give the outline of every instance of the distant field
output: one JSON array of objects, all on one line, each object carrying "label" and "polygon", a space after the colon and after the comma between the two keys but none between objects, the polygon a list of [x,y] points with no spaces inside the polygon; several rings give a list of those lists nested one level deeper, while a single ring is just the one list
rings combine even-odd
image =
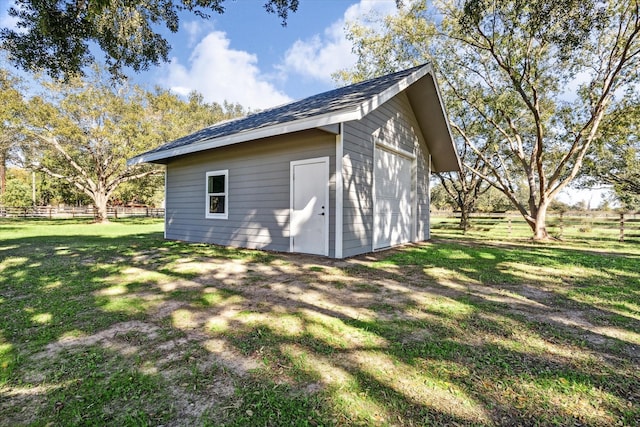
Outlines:
[{"label": "distant field", "polygon": [[431,425],[472,426],[640,426],[640,244],[616,241],[618,236],[566,228],[564,239],[546,243],[532,242],[522,223],[501,218],[478,221],[464,236],[450,218],[435,218],[432,241],[346,260],[245,250],[163,240],[161,219],[127,219],[99,225],[82,220],[24,220],[0,218],[0,426],[69,426],[74,425],[153,426],[427,426]]},{"label": "distant field", "polygon": [[[561,215],[552,211],[547,218],[547,229],[552,236],[569,241],[585,241],[589,240],[606,241],[616,241],[620,239],[621,218],[619,214],[610,212],[588,212],[580,213],[574,212]],[[471,217],[471,229],[466,233],[469,237],[478,236],[482,238],[502,239],[525,238],[530,238],[532,234],[531,230],[521,215],[514,213],[485,213],[474,213]],[[437,212],[432,214],[432,228],[441,235],[449,230],[455,235],[459,220],[458,214]],[[623,219],[623,236],[626,241],[640,243],[640,213],[626,213]]]}]

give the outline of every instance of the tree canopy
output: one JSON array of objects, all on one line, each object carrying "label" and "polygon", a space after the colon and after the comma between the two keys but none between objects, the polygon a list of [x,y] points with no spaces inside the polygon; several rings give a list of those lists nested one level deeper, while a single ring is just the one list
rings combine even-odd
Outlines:
[{"label": "tree canopy", "polygon": [[[21,131],[29,142],[24,148],[24,156],[32,169],[41,171],[51,177],[66,182],[90,198],[96,207],[99,220],[105,222],[107,204],[123,184],[145,179],[162,174],[162,168],[150,164],[131,166],[126,166],[126,160],[136,154],[183,135],[222,120],[228,119],[243,113],[243,109],[235,105],[223,106],[205,103],[200,95],[192,94],[187,102],[165,90],[150,92],[124,82],[115,85],[101,69],[94,68],[94,72],[86,78],[76,78],[68,82],[52,81],[42,81],[47,90],[46,96],[37,96],[30,99],[24,125]],[[128,191],[130,197],[147,190],[139,186]]]},{"label": "tree canopy", "polygon": [[618,102],[603,122],[601,131],[590,154],[585,161],[586,166],[587,183],[595,182],[612,186],[618,198],[627,209],[640,209],[640,95],[630,93]]},{"label": "tree canopy", "polygon": [[[546,213],[552,201],[580,172],[584,159],[598,137],[601,125],[608,116],[617,97],[636,86],[640,78],[640,1],[634,0],[625,2],[562,0],[554,2],[543,0],[508,0],[497,2],[478,0],[441,0],[431,10],[424,1],[413,2],[396,17],[373,30],[354,26],[351,31],[359,58],[354,73],[362,74],[363,70],[385,71],[435,59],[447,97],[457,100],[463,107],[450,110],[451,125],[480,160],[482,167],[466,161],[466,168],[505,194],[527,221],[537,239],[547,239]],[[462,118],[456,111],[463,111],[485,127],[481,133],[465,134]],[[523,202],[518,196],[523,182],[529,196]],[[416,35],[412,28],[426,28]]]},{"label": "tree canopy", "polygon": [[23,97],[19,87],[20,83],[19,79],[6,70],[0,68],[0,105],[3,105],[0,109],[0,196],[4,193],[7,185],[6,170],[7,163],[11,156],[16,150],[17,146],[16,142],[19,140],[20,136],[16,129],[25,111],[25,105]]},{"label": "tree canopy", "polygon": [[[84,74],[82,69],[96,61],[90,49],[96,45],[104,54],[104,61],[114,76],[121,76],[122,67],[130,67],[137,72],[166,61],[171,47],[168,42],[157,30],[160,25],[175,33],[179,30],[179,12],[189,12],[206,19],[212,13],[222,14],[225,10],[225,0],[79,0],[75,1],[53,0],[16,0],[16,5],[8,10],[8,15],[18,19],[17,30],[6,28],[0,29],[0,40],[14,62],[23,69],[33,71],[45,70],[51,76],[68,78],[77,74]],[[296,12],[300,0],[265,0],[264,7],[267,12],[276,14],[286,24],[289,12]]]}]

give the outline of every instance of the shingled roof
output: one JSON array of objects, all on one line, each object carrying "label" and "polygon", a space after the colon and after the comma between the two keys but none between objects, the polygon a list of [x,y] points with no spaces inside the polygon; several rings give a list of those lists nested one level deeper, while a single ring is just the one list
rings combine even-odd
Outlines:
[{"label": "shingled roof", "polygon": [[216,124],[143,153],[129,160],[130,165],[144,162],[165,163],[171,158],[182,155],[291,132],[314,128],[323,128],[352,120],[358,120],[427,74],[433,73],[429,64],[424,64],[416,67],[329,91],[287,104],[269,109],[237,119]]}]

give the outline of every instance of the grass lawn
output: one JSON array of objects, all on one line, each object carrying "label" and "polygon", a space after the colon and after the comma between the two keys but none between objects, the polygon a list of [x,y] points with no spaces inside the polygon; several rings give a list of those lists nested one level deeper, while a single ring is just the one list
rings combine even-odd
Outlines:
[{"label": "grass lawn", "polygon": [[0,220],[0,426],[36,425],[293,426],[367,425],[396,426],[453,425],[543,425],[632,426],[640,424],[640,244],[618,242],[612,237],[566,232],[564,241],[536,245],[519,233],[504,234],[504,223],[461,234],[443,219],[434,225],[433,241],[342,261],[310,256],[269,253],[166,241],[162,237],[162,223],[155,220],[123,220],[102,226],[79,220]]}]

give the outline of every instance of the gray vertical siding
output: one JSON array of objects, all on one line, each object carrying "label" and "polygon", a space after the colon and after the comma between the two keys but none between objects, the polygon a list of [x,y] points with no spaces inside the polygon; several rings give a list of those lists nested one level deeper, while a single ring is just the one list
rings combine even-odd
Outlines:
[{"label": "gray vertical siding", "polygon": [[343,252],[344,256],[351,256],[371,251],[373,242],[373,160],[375,144],[379,142],[414,154],[416,158],[417,191],[415,195],[417,208],[417,240],[423,240],[429,238],[429,177],[430,173],[429,154],[427,147],[407,96],[404,92],[390,100],[359,121],[344,123],[344,159],[343,163],[344,189],[344,211]]},{"label": "gray vertical siding", "polygon": [[[373,155],[374,139],[372,133],[364,126],[362,121],[345,123],[343,129],[343,256],[347,257],[371,251],[373,235]],[[363,119],[367,121],[368,116]]]},{"label": "gray vertical siding", "polygon": [[[318,130],[310,130],[191,154],[174,160],[167,165],[166,238],[171,239],[280,251],[289,251],[290,161],[326,156],[330,157],[330,179],[329,256],[335,256],[335,136]],[[228,169],[229,183],[228,203],[229,211],[228,219],[205,219],[205,172]]]}]

